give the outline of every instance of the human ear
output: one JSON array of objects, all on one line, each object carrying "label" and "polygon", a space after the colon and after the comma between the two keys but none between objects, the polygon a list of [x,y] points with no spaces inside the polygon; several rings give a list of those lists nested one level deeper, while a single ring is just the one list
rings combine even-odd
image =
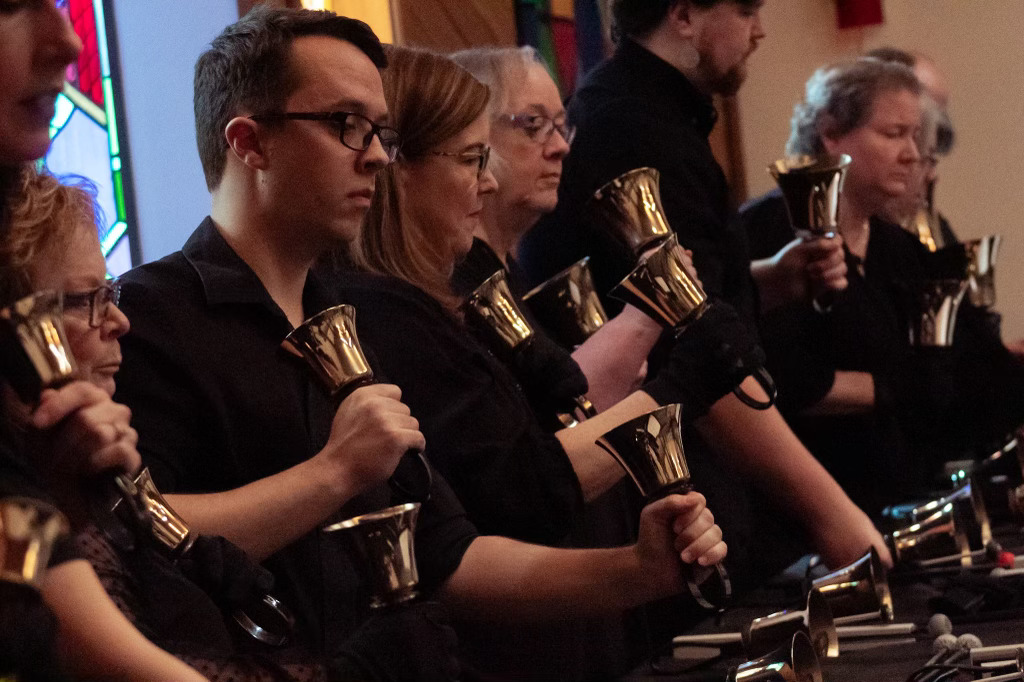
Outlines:
[{"label": "human ear", "polygon": [[260,125],[250,118],[244,117],[236,117],[227,123],[224,134],[229,148],[229,153],[244,165],[254,169],[262,170],[267,167],[267,159],[264,146],[260,136]]}]

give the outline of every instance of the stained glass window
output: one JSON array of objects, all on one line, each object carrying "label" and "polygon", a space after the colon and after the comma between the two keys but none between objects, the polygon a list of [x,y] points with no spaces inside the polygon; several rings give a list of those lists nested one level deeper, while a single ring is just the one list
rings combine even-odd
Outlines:
[{"label": "stained glass window", "polygon": [[133,265],[131,236],[135,231],[129,227],[134,223],[126,158],[118,129],[118,101],[115,97],[116,82],[111,71],[111,51],[116,47],[107,30],[105,0],[57,0],[57,5],[69,20],[84,45],[79,59],[68,68],[64,90],[58,98],[55,115],[51,123],[52,145],[43,163],[56,175],[74,174],[86,177],[94,183],[98,191],[98,204],[101,210],[99,233],[109,275],[118,276]]}]

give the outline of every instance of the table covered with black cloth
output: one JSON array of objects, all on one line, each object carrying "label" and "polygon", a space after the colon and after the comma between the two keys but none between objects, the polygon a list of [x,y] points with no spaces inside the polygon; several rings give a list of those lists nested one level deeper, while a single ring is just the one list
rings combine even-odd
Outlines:
[{"label": "table covered with black cloth", "polygon": [[[230,490],[280,472],[314,455],[325,445],[336,408],[304,362],[280,347],[292,326],[249,267],[228,245],[209,218],[203,221],[181,251],[125,275],[120,305],[133,325],[121,342],[124,358],[115,399],[131,407],[141,454],[162,493],[203,493]],[[317,652],[333,652],[364,617],[365,586],[347,550],[337,538],[313,530],[263,562],[276,578],[276,595],[297,614],[296,641]],[[417,529],[417,554],[422,591],[428,595],[455,570],[477,533],[441,476],[435,475],[431,499],[423,506]],[[392,493],[382,484],[344,505],[334,516],[339,519],[389,506]],[[310,315],[340,302],[311,274],[304,290],[303,307]]]}]

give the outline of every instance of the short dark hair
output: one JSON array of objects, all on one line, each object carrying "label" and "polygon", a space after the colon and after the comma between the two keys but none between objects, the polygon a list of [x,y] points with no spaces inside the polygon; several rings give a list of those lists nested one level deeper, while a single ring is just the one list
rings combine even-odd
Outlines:
[{"label": "short dark hair", "polygon": [[221,181],[226,163],[227,143],[223,135],[227,123],[242,111],[259,112],[272,111],[281,107],[298,84],[289,64],[290,48],[294,38],[306,36],[328,36],[351,43],[363,52],[380,69],[387,64],[381,42],[366,23],[325,11],[294,9],[276,9],[258,5],[244,17],[224,30],[196,62],[194,82],[194,107],[197,145],[208,189],[214,190]]},{"label": "short dark hair", "polygon": [[[657,28],[675,5],[679,4],[682,0],[612,0],[611,8],[612,18],[612,33],[617,41],[622,37],[645,37]],[[733,2],[740,5],[753,6],[761,0],[688,0],[692,4],[706,9],[721,2]]]}]

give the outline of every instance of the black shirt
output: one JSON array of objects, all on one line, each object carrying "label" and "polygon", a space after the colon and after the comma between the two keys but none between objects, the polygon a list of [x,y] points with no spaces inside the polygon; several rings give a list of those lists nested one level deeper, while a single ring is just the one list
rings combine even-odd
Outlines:
[{"label": "black shirt", "polygon": [[425,292],[397,278],[359,273],[344,273],[339,284],[342,298],[356,307],[359,338],[374,349],[387,376],[403,389],[403,401],[409,406],[427,439],[427,452],[432,464],[444,475],[461,500],[471,520],[484,534],[496,534],[548,545],[562,543],[582,505],[582,493],[570,461],[559,441],[540,426],[518,382],[505,366],[478,342],[461,322]]},{"label": "black shirt", "polygon": [[660,171],[660,192],[667,219],[682,246],[693,250],[695,265],[709,295],[726,300],[753,324],[756,300],[750,273],[745,234],[729,225],[730,211],[727,181],[711,150],[708,138],[717,118],[711,99],[697,90],[678,70],[632,41],[624,40],[613,57],[591,72],[568,104],[569,121],[577,126],[577,135],[564,162],[557,209],[541,221],[522,241],[517,252],[526,271],[536,282],[547,278],[588,254],[597,289],[613,314],[622,308],[620,303],[607,303],[606,294],[633,266],[633,260],[614,247],[586,220],[584,207],[594,191],[624,172],[647,165]]},{"label": "black shirt", "polygon": [[[327,441],[334,412],[332,401],[301,360],[280,348],[292,326],[246,263],[234,252],[207,217],[180,251],[125,275],[120,305],[133,324],[131,332],[122,339],[123,362],[116,399],[131,407],[143,457],[162,492],[202,493],[230,490],[280,472],[315,455]],[[331,651],[359,621],[366,594],[349,556],[336,538],[314,529],[264,562],[276,577],[277,593],[297,613],[299,641],[317,651]],[[436,476],[431,498],[422,509],[417,530],[417,554],[423,591],[430,593],[455,570],[476,532],[442,478]],[[334,517],[343,518],[388,506],[391,494],[383,485],[345,504]],[[338,303],[311,273],[304,289],[303,306],[311,314]]]}]

